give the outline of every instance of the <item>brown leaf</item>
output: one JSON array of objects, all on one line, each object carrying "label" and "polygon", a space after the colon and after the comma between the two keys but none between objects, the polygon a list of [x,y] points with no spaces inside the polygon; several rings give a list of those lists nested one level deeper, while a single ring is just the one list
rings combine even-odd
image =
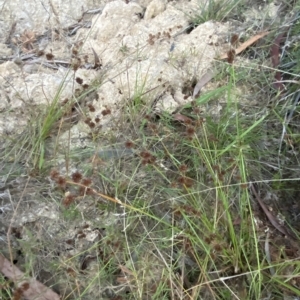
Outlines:
[{"label": "brown leaf", "polygon": [[194,123],[192,122],[194,121],[190,118],[186,116],[179,113],[178,113],[174,115],[174,120],[188,124]]},{"label": "brown leaf", "polygon": [[[263,32],[256,35],[252,37],[245,42],[243,43],[235,50],[236,54],[236,55],[240,53],[257,41],[268,34],[269,34],[268,30],[267,32]],[[220,59],[226,59],[228,57],[227,52],[220,57]]]},{"label": "brown leaf", "polygon": [[133,272],[126,267],[127,266],[119,265],[119,267],[124,274],[134,275],[133,274]]},{"label": "brown leaf", "polygon": [[193,98],[194,98],[198,97],[200,92],[202,88],[203,87],[212,79],[214,75],[212,71],[210,70],[203,75],[197,83],[194,89],[193,94]]},{"label": "brown leaf", "polygon": [[[279,52],[280,48],[280,44],[283,38],[284,34],[283,32],[282,34],[278,35],[275,40],[270,50],[272,63],[272,66],[276,69],[279,64],[279,60],[280,54]],[[281,81],[281,72],[279,71],[278,70],[275,74],[275,80],[274,87],[278,90],[282,91],[284,88],[284,86],[282,82]]]},{"label": "brown leaf", "polygon": [[93,52],[94,56],[94,64],[93,69],[97,69],[102,67],[102,65],[100,61],[99,57],[93,48],[91,48]]}]

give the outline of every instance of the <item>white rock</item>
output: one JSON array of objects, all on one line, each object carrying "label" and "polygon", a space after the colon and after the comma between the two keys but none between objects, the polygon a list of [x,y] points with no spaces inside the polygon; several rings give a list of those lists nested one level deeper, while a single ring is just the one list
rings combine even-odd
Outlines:
[{"label": "white rock", "polygon": [[147,7],[144,17],[145,20],[149,20],[156,17],[157,16],[161,13],[166,9],[167,0],[153,0]]}]

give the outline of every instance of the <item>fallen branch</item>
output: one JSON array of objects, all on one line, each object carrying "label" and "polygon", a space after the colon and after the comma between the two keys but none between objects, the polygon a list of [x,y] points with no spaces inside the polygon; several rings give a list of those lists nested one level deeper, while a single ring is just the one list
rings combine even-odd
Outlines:
[{"label": "fallen branch", "polygon": [[21,289],[24,298],[30,300],[58,300],[60,299],[59,295],[35,279],[34,278],[24,279],[26,278],[25,274],[21,271],[14,265],[2,255],[0,253],[0,270],[2,274],[15,283],[16,287]]}]

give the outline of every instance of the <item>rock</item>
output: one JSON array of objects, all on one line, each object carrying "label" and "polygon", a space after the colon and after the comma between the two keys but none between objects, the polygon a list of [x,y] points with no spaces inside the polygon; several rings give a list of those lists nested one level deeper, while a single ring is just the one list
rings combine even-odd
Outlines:
[{"label": "rock", "polygon": [[165,0],[153,0],[147,7],[144,17],[145,20],[149,20],[156,17],[157,16],[165,10],[166,8],[167,1]]}]

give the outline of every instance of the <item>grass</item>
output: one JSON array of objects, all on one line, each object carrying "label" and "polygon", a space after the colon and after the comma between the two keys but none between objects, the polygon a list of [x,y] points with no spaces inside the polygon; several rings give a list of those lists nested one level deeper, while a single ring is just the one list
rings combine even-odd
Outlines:
[{"label": "grass", "polygon": [[[60,107],[60,89],[40,118],[31,124],[21,143],[3,156],[3,163],[16,154],[15,163],[25,152],[28,165],[41,171],[31,176],[47,187],[48,193],[35,193],[36,201],[53,204],[60,219],[46,221],[36,228],[34,224],[27,224],[18,245],[24,259],[22,266],[30,276],[36,276],[48,286],[59,292],[66,299],[235,299],[281,299],[289,295],[299,297],[299,267],[297,243],[285,238],[267,221],[249,187],[249,183],[255,183],[261,194],[281,201],[270,201],[274,209],[286,213],[286,223],[298,233],[297,222],[283,208],[297,204],[299,174],[298,163],[299,133],[297,125],[299,111],[294,98],[298,92],[297,77],[287,86],[288,90],[283,97],[272,88],[273,76],[268,68],[261,68],[261,74],[252,65],[263,65],[264,61],[257,59],[251,66],[219,62],[225,71],[212,84],[211,90],[204,92],[193,102],[182,107],[178,113],[187,117],[181,122],[168,113],[144,115],[149,100],[144,96],[146,83],[138,81],[132,97],[134,105],[123,109],[122,124],[105,136],[96,135],[91,127],[94,148],[67,152],[63,163],[57,152],[52,161],[47,162],[45,143],[55,123],[59,121],[56,133],[62,128],[61,118],[72,106],[85,112],[83,106],[75,106],[91,91],[104,83],[99,82],[78,94],[64,107]],[[281,72],[285,76],[298,73],[297,56],[297,40],[288,51]],[[0,276],[2,299],[12,299],[13,288]],[[250,84],[257,101],[241,102],[249,96],[241,93],[239,88]],[[210,0],[201,16],[204,21],[208,19],[216,2]],[[99,156],[99,142],[106,145],[111,156]],[[235,6],[228,5],[225,11],[219,10],[223,20]],[[133,151],[128,155],[119,155],[115,148]],[[258,46],[256,51],[266,60],[266,51]],[[219,105],[222,109],[217,112],[210,108]],[[285,122],[292,109],[294,117]],[[286,195],[286,203],[282,204],[282,195]],[[293,62],[286,72],[289,59]],[[283,125],[287,134],[282,136]],[[47,238],[38,238],[37,233]],[[116,138],[121,142],[115,146]],[[216,82],[223,82],[219,88]]]},{"label": "grass", "polygon": [[221,22],[229,18],[230,14],[232,17],[233,15],[238,16],[241,10],[245,9],[245,1],[241,0],[228,0],[224,1],[216,0],[206,0],[204,1],[198,1],[199,8],[195,11],[191,19],[191,23],[195,26],[197,26],[208,21],[212,20]]}]

